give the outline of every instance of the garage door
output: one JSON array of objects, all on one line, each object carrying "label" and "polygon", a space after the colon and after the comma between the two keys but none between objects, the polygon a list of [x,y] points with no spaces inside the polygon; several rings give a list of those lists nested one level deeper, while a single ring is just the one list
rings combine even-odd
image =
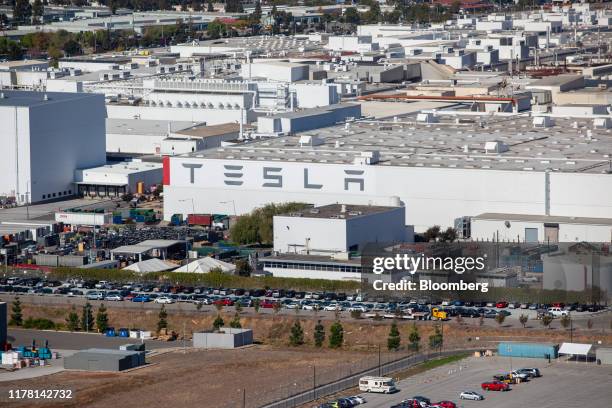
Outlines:
[{"label": "garage door", "polygon": [[538,242],[538,229],[536,228],[525,228],[525,242]]}]

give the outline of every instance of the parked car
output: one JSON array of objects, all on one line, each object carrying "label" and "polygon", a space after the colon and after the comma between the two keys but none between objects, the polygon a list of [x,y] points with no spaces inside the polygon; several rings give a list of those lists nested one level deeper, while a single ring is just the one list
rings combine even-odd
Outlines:
[{"label": "parked car", "polygon": [[507,391],[510,389],[509,385],[503,382],[497,381],[491,381],[489,382],[485,382],[481,384],[481,388],[484,390],[489,391]]},{"label": "parked car", "polygon": [[149,296],[145,295],[137,295],[130,300],[133,302],[140,302],[144,303],[152,301],[151,300],[151,298]]},{"label": "parked car", "polygon": [[463,400],[474,400],[478,401],[480,400],[484,400],[484,396],[476,392],[472,391],[464,391],[460,394],[459,398]]},{"label": "parked car", "polygon": [[498,301],[495,306],[495,307],[500,309],[507,308],[509,304],[505,301]]},{"label": "parked car", "polygon": [[123,301],[123,297],[118,293],[116,293],[108,292],[104,299],[108,301]]},{"label": "parked car", "polygon": [[409,400],[404,400],[402,401],[398,404],[392,405],[391,408],[421,408],[419,401],[412,399],[407,399]]},{"label": "parked car", "polygon": [[553,317],[556,317],[569,316],[570,312],[560,307],[552,307],[547,310]]},{"label": "parked car", "polygon": [[457,408],[456,404],[454,402],[450,401],[440,401],[435,403],[430,406],[432,408],[436,407],[441,408]]},{"label": "parked car", "polygon": [[[89,291],[86,296],[87,300],[103,300],[104,298],[104,294],[103,292],[93,291]],[[67,294],[69,290],[66,290],[66,294]]]},{"label": "parked car", "polygon": [[541,377],[541,373],[539,369],[537,368],[522,368],[518,370],[517,371],[517,372],[526,374],[530,377],[534,378]]},{"label": "parked car", "polygon": [[421,407],[422,408],[427,408],[430,404],[431,406],[431,400],[428,398],[421,396],[415,396],[411,399],[418,401]]},{"label": "parked car", "polygon": [[163,304],[170,304],[175,303],[175,300],[172,298],[168,296],[160,296],[154,299],[154,303]]}]

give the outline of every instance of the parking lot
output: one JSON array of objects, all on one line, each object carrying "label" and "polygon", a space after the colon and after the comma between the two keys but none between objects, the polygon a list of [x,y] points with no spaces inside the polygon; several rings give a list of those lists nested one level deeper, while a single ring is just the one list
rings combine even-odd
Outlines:
[{"label": "parking lot", "polygon": [[[424,396],[431,399],[432,403],[445,400],[455,402],[458,407],[501,408],[546,407],[565,408],[581,406],[603,407],[610,405],[610,381],[612,374],[612,366],[597,366],[592,363],[556,361],[549,365],[547,360],[519,358],[495,357],[487,357],[479,358],[471,357],[457,363],[440,367],[419,375],[398,382],[399,392],[391,395],[377,394],[363,394],[368,402],[363,406],[369,408],[387,408],[413,396]],[[505,373],[522,367],[535,367],[540,369],[542,376],[525,383],[513,385],[508,392],[481,391],[481,382],[493,380],[492,375]],[[459,393],[470,390],[484,395],[485,399],[481,401],[459,400]]]}]

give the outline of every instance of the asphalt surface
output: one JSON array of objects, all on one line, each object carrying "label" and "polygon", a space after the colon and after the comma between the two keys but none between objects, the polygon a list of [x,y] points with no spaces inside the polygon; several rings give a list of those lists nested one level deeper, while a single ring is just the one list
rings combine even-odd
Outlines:
[{"label": "asphalt surface", "polygon": [[[597,407],[609,407],[611,394],[610,381],[612,374],[612,366],[598,366],[592,363],[556,361],[549,365],[546,360],[517,358],[497,357],[476,358],[472,357],[456,363],[443,366],[398,382],[399,392],[391,395],[375,394],[362,394],[368,401],[363,408],[387,408],[413,396],[424,396],[431,399],[432,403],[444,400],[454,401],[458,407],[499,408],[524,408],[528,407],[549,408],[572,408],[584,406]],[[507,372],[511,369],[523,368],[534,367],[540,368],[542,376],[525,383],[512,385],[510,392],[481,391],[481,383],[492,379],[493,375]],[[459,393],[468,390],[475,391],[484,395],[485,399],[481,401],[459,400]]]},{"label": "asphalt surface", "polygon": [[[65,332],[60,331],[23,329],[9,328],[8,333],[8,340],[13,346],[22,345],[28,346],[32,344],[32,340],[36,340],[36,344],[40,346],[44,345],[45,340],[48,340],[50,349],[80,350],[90,348],[109,348],[118,349],[120,345],[127,344],[139,344],[140,340],[131,338],[107,337],[101,334],[95,333]],[[145,340],[145,349],[156,349],[176,347],[182,347],[184,342],[180,341],[167,342],[154,340]],[[186,341],[186,346],[191,346],[191,341]]]}]

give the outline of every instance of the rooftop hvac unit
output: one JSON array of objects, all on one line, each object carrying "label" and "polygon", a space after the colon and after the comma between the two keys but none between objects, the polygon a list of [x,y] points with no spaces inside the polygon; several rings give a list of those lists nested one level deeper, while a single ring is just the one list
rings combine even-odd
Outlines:
[{"label": "rooftop hvac unit", "polygon": [[593,122],[593,125],[594,129],[608,129],[612,128],[612,120],[609,118],[595,118]]},{"label": "rooftop hvac unit", "polygon": [[300,147],[309,146],[317,146],[322,145],[324,144],[324,140],[316,136],[306,135],[302,135],[301,137],[300,135],[299,143]]},{"label": "rooftop hvac unit", "polygon": [[419,113],[417,116],[417,122],[424,123],[438,123],[438,119],[434,114],[430,112],[431,113]]},{"label": "rooftop hvac unit", "polygon": [[555,124],[554,123],[551,117],[547,116],[538,116],[533,118],[533,127],[538,128],[546,128],[551,127]]},{"label": "rooftop hvac unit", "polygon": [[354,164],[361,165],[370,165],[378,163],[380,158],[380,154],[377,150],[375,151],[365,151],[361,152],[360,156],[354,158]]},{"label": "rooftop hvac unit", "polygon": [[500,141],[491,141],[485,143],[485,151],[488,153],[500,153],[507,152],[509,149],[508,145]]}]

